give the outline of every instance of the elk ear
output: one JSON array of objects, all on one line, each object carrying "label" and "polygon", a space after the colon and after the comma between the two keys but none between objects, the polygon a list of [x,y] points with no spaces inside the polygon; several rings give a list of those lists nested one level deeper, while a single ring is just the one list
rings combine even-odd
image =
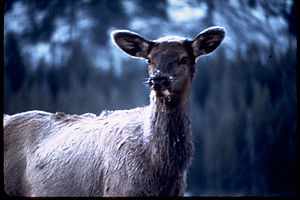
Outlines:
[{"label": "elk ear", "polygon": [[191,45],[193,50],[193,55],[194,53],[195,58],[199,57],[199,56],[207,54],[215,50],[221,43],[225,36],[225,29],[221,27],[215,26],[213,26],[203,31],[193,40]]},{"label": "elk ear", "polygon": [[111,32],[111,35],[113,42],[121,49],[128,54],[132,56],[137,57],[147,58],[149,52],[152,45],[152,42],[145,39],[133,32],[125,30],[119,30]]}]

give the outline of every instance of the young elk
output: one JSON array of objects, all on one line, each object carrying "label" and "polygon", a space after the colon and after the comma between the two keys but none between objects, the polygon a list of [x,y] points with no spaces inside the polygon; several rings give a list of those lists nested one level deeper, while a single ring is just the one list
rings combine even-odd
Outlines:
[{"label": "young elk", "polygon": [[193,149],[188,112],[188,97],[195,68],[195,60],[200,56],[210,53],[218,47],[225,35],[224,29],[220,27],[212,27],[203,31],[192,41],[177,37],[167,37],[152,41],[147,40],[135,33],[128,31],[116,31],[111,34],[115,44],[129,55],[146,59],[148,66],[149,76],[148,83],[151,90],[149,106],[127,110],[120,110],[112,112],[103,112],[99,117],[92,114],[76,115],[69,115],[62,113],[53,114],[41,111],[31,111],[4,117],[4,178],[5,190],[9,195],[26,196],[182,196],[186,187],[186,173],[191,160]]}]

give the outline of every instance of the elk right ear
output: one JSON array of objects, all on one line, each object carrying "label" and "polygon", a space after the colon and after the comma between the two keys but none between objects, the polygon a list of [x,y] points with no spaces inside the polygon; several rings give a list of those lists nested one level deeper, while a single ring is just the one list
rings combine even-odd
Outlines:
[{"label": "elk right ear", "polygon": [[147,40],[143,38],[137,34],[133,32],[125,30],[116,30],[118,31],[113,31],[111,34],[113,42],[121,49],[128,54],[132,56],[137,57],[147,58],[148,54],[150,51],[153,42]]}]

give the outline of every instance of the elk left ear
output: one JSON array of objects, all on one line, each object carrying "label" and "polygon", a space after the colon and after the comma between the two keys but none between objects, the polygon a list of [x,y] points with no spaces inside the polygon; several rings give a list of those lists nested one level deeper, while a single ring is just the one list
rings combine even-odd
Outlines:
[{"label": "elk left ear", "polygon": [[147,57],[149,52],[152,45],[152,42],[147,40],[143,38],[139,35],[138,34],[131,31],[125,30],[116,30],[118,31],[113,31],[111,35],[113,42],[121,49],[128,54],[134,57],[148,58]]},{"label": "elk left ear", "polygon": [[199,56],[207,54],[215,50],[221,43],[225,36],[225,29],[221,27],[215,26],[204,30],[193,40],[191,45],[193,50],[193,55],[194,53],[195,58],[199,57]]}]

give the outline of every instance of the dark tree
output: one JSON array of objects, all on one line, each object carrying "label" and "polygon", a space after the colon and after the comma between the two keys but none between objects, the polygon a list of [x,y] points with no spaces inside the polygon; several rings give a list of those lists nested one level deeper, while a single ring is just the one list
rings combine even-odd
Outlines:
[{"label": "dark tree", "polygon": [[16,92],[21,88],[25,78],[26,74],[26,67],[23,61],[23,59],[21,55],[20,50],[18,43],[18,41],[14,33],[8,33],[6,37],[8,37],[6,39],[4,51],[4,75],[8,80],[10,85],[13,92]]}]

